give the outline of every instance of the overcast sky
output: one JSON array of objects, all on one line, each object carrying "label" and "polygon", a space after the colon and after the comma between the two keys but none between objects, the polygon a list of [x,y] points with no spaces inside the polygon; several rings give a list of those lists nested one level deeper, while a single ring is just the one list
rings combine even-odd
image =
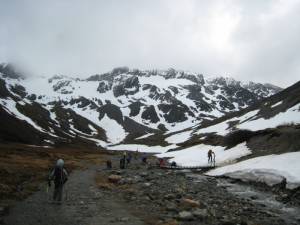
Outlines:
[{"label": "overcast sky", "polygon": [[37,74],[43,75],[64,74],[74,76],[86,77],[93,74],[110,71],[113,67],[126,65],[131,68],[148,69],[166,69],[171,67],[201,73],[207,76],[229,76],[242,80],[250,80],[258,82],[268,82],[284,87],[300,80],[300,0],[218,0],[105,0],[53,0],[49,1],[37,0],[0,0],[0,62],[16,62]]}]

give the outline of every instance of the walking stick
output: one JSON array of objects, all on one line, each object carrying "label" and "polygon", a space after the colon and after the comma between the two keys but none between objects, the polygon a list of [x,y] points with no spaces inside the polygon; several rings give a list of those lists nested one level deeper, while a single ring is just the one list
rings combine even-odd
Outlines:
[{"label": "walking stick", "polygon": [[64,190],[65,188],[65,201],[68,201],[68,194],[67,187],[66,184]]}]

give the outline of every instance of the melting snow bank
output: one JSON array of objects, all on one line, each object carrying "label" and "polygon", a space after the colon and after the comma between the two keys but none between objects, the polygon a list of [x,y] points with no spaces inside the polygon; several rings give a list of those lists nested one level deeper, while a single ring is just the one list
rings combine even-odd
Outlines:
[{"label": "melting snow bank", "polygon": [[222,167],[208,172],[207,175],[214,176],[220,176],[224,175],[232,178],[239,179],[246,181],[250,181],[263,182],[271,186],[282,182],[283,179],[286,178],[287,184],[287,189],[292,189],[300,186],[300,152],[294,152],[277,155],[271,155],[259,157],[254,158],[240,162],[235,164]]},{"label": "melting snow bank", "polygon": [[251,151],[247,148],[246,143],[243,143],[225,151],[225,147],[219,146],[213,146],[201,144],[188,148],[178,151],[168,152],[156,155],[159,157],[171,157],[171,160],[176,162],[178,165],[185,166],[208,166],[208,161],[207,154],[210,148],[215,152],[216,156],[216,165],[220,165],[224,164],[229,163],[241,157],[251,154]]},{"label": "melting snow bank", "polygon": [[169,150],[178,147],[175,145],[170,145],[165,147],[161,146],[150,146],[135,144],[121,144],[123,145],[109,146],[105,147],[109,150],[121,150],[132,151],[136,151],[150,153],[163,153]]}]

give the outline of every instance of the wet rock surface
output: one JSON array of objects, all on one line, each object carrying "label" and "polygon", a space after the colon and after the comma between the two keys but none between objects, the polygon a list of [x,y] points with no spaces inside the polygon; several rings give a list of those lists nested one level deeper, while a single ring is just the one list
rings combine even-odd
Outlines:
[{"label": "wet rock surface", "polygon": [[[158,168],[145,166],[135,162],[133,165],[129,165],[127,169],[122,170],[122,180],[114,189],[119,198],[124,200],[129,207],[131,212],[139,214],[141,217],[141,212],[146,212],[147,215],[155,219],[155,224],[185,224],[189,225],[200,224],[299,224],[299,219],[296,213],[289,214],[284,208],[280,209],[269,203],[270,202],[256,201],[255,194],[250,195],[253,199],[248,196],[240,196],[226,188],[226,185],[221,185],[218,179],[197,174],[172,170],[162,170]],[[101,171],[102,176],[108,176],[115,171]]]}]

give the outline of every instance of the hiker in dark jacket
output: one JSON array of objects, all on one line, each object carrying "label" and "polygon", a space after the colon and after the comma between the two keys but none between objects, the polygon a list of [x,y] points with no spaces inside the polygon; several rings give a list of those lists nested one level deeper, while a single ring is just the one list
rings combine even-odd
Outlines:
[{"label": "hiker in dark jacket", "polygon": [[130,163],[132,159],[132,154],[129,152],[127,155],[126,162],[127,160],[127,165],[130,164]]},{"label": "hiker in dark jacket", "polygon": [[215,163],[215,153],[210,149],[208,152],[208,163],[212,163],[211,164]]},{"label": "hiker in dark jacket", "polygon": [[125,163],[126,165],[125,159],[126,158],[122,157],[120,159],[120,169],[125,169]]},{"label": "hiker in dark jacket", "polygon": [[54,186],[53,201],[61,204],[63,192],[63,187],[66,182],[68,178],[68,174],[64,167],[64,162],[62,159],[58,159],[55,167],[51,172],[48,179],[48,184],[50,188],[52,180],[54,182]]},{"label": "hiker in dark jacket", "polygon": [[112,169],[112,161],[111,160],[107,160],[106,163],[106,169]]},{"label": "hiker in dark jacket", "polygon": [[144,164],[148,164],[147,160],[147,156],[148,155],[144,154],[142,156],[142,163]]}]

